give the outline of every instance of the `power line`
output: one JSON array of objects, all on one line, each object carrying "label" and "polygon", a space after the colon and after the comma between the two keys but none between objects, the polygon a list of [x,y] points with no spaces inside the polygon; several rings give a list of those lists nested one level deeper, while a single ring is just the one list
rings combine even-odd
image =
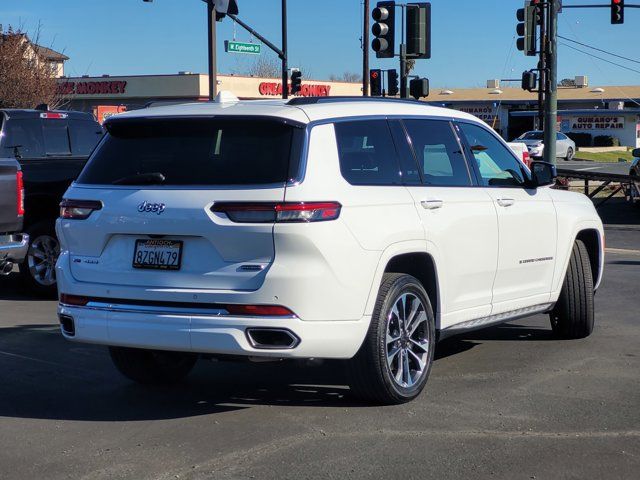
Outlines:
[{"label": "power line", "polygon": [[619,67],[640,74],[640,70],[637,70],[615,62],[613,62],[607,59],[600,57],[589,52],[584,51],[574,47],[565,43],[561,43],[561,45],[579,52],[590,56]]},{"label": "power line", "polygon": [[560,35],[556,35],[560,38],[567,41],[589,48],[609,55],[622,59],[635,63],[640,64],[640,61],[626,57],[604,50],[584,43]]}]

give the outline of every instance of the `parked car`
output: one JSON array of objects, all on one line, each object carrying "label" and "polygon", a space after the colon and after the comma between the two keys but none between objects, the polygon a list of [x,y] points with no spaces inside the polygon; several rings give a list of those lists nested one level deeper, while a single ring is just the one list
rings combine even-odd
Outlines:
[{"label": "parked car", "polygon": [[420,102],[373,99],[300,98],[289,101],[243,102],[222,98],[216,103],[180,105],[127,113],[106,121],[107,134],[63,199],[57,228],[62,250],[57,264],[61,333],[71,341],[108,344],[114,364],[125,376],[142,383],[176,382],[187,375],[200,355],[267,359],[298,358],[346,359],[353,393],[378,403],[401,403],[415,398],[425,386],[432,365],[436,339],[537,313],[549,313],[553,332],[563,339],[589,336],[594,326],[593,296],[601,280],[604,261],[603,226],[590,199],[579,193],[552,190],[555,166],[533,161],[530,172],[488,125],[467,113],[427,106]]},{"label": "parked car", "polygon": [[631,165],[629,174],[634,181],[631,192],[632,200],[636,206],[640,206],[640,148],[637,148],[631,151],[634,158]]},{"label": "parked car", "polygon": [[102,135],[102,128],[91,115],[82,112],[3,109],[0,113],[0,157],[13,157],[20,163],[24,177],[25,205],[24,228],[30,239],[28,253],[20,265],[20,272],[32,289],[39,293],[52,294],[56,293],[55,262],[60,249],[54,227],[63,193],[80,172],[92,150]]},{"label": "parked car", "polygon": [[[529,150],[529,155],[535,159],[542,158],[544,151],[544,131],[536,130],[532,131],[526,132],[512,142],[521,142],[526,144]],[[561,132],[556,132],[556,158],[563,158],[568,161],[572,160],[576,151],[576,146],[574,141]]]},{"label": "parked car", "polygon": [[12,271],[14,264],[22,261],[26,254],[28,243],[28,236],[21,233],[23,224],[24,204],[23,178],[19,163],[14,158],[0,158],[0,275],[7,275]]},{"label": "parked car", "polygon": [[529,154],[528,149],[526,144],[522,142],[510,142],[506,144],[511,148],[511,149],[526,166],[530,168],[531,158]]}]

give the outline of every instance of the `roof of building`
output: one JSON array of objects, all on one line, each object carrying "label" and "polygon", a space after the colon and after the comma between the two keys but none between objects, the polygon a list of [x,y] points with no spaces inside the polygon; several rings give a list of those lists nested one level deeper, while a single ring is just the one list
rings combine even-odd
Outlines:
[{"label": "roof of building", "polygon": [[[558,115],[582,115],[586,116],[590,115],[603,116],[612,116],[612,117],[628,115],[630,114],[635,115],[640,115],[640,109],[636,108],[636,109],[583,109],[571,109],[569,110],[565,109],[556,111]],[[530,110],[528,111],[514,111],[510,112],[510,115],[515,116],[520,116],[524,117],[531,116],[536,116],[539,112],[536,110]]]},{"label": "roof of building", "polygon": [[[524,91],[520,88],[502,87],[497,89],[483,88],[473,88],[469,89],[459,88],[449,90],[441,89],[433,89],[426,100],[430,102],[440,102],[444,103],[455,102],[516,102],[521,101],[533,102],[537,101],[537,93]],[[640,101],[640,85],[633,86],[593,86],[580,88],[576,87],[558,87],[558,101],[609,100],[627,100]]]},{"label": "roof of building", "polygon": [[48,60],[55,61],[65,61],[69,60],[69,57],[61,53],[46,47],[32,43],[34,48],[38,54]]},{"label": "roof of building", "polygon": [[374,116],[404,115],[427,116],[450,118],[462,118],[474,121],[478,121],[477,117],[463,112],[427,105],[421,102],[409,101],[400,101],[391,99],[354,98],[324,97],[316,103],[308,102],[288,104],[286,100],[262,100],[211,102],[201,102],[155,107],[131,111],[112,117],[112,119],[166,117],[204,116],[221,115],[243,116],[244,115],[283,118],[305,124],[310,122],[336,118],[344,118],[360,116]]}]

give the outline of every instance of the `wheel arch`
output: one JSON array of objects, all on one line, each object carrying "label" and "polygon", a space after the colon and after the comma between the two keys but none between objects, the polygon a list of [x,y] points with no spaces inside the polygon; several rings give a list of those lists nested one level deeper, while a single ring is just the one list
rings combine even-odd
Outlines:
[{"label": "wheel arch", "polygon": [[[402,273],[412,275],[420,281],[428,295],[433,308],[436,321],[436,329],[440,329],[441,293],[436,259],[427,251],[423,242],[410,242],[402,247],[389,248],[383,254],[380,260],[367,305],[367,314],[371,314],[382,283],[382,276],[386,273]],[[420,243],[419,247],[414,243]]]},{"label": "wheel arch", "polygon": [[601,245],[601,238],[598,229],[588,228],[579,231],[576,236],[574,242],[577,240],[581,240],[585,245],[589,256],[589,260],[591,268],[592,276],[594,283],[594,289],[596,289],[600,282],[603,259],[601,256],[601,251],[604,251],[604,245]]}]

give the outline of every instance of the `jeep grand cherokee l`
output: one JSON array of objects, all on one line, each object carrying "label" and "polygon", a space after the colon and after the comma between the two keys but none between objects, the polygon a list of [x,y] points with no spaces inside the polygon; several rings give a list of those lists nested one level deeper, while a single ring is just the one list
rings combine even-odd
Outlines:
[{"label": "jeep grand cherokee l", "polygon": [[437,338],[537,313],[549,313],[553,331],[562,338],[589,336],[594,326],[593,296],[603,274],[603,226],[590,200],[581,194],[550,189],[555,171],[552,165],[533,161],[530,172],[488,126],[469,114],[407,101],[310,98],[284,101],[225,101],[152,108],[115,116],[106,123],[107,133],[76,182],[66,191],[56,228],[62,244],[57,267],[59,286],[59,316],[63,335],[70,340],[108,345],[115,365],[125,376],[142,383],[169,382],[186,377],[200,354],[254,357],[348,359],[352,391],[372,401],[397,404],[417,397],[428,379]]}]

